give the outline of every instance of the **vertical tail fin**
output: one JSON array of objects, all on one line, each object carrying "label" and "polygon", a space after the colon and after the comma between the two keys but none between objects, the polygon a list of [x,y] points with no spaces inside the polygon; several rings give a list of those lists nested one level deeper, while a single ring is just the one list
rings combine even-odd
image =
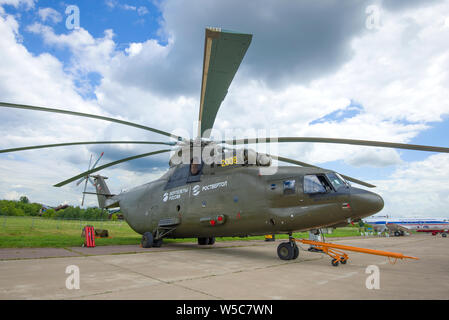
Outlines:
[{"label": "vertical tail fin", "polygon": [[105,181],[106,177],[98,175],[94,175],[96,176],[90,176],[94,178],[94,180],[95,186],[98,199],[99,207],[104,209],[107,198],[111,197],[113,196],[110,191]]}]

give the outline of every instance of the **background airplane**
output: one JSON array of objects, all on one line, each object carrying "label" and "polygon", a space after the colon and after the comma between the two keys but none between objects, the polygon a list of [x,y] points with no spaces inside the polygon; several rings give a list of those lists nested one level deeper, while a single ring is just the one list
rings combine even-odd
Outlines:
[{"label": "background airplane", "polygon": [[404,235],[405,231],[431,232],[434,236],[438,233],[442,233],[442,236],[446,237],[449,231],[449,218],[427,218],[423,217],[419,218],[397,218],[386,216],[373,216],[368,218],[363,219],[363,222],[372,225],[374,229],[378,232],[382,232],[388,230],[393,232],[395,236]]}]

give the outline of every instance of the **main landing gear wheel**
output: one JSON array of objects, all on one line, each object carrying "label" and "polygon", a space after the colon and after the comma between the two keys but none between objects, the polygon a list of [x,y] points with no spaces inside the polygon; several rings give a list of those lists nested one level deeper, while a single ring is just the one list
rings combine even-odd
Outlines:
[{"label": "main landing gear wheel", "polygon": [[442,237],[447,237],[447,233],[442,233]]},{"label": "main landing gear wheel", "polygon": [[141,244],[143,248],[148,248],[152,247],[153,243],[153,234],[150,232],[145,232],[142,237]]},{"label": "main landing gear wheel", "polygon": [[215,242],[215,237],[200,237],[202,238],[198,238],[198,245],[213,245]]},{"label": "main landing gear wheel", "polygon": [[299,253],[299,249],[296,245],[296,244],[288,242],[283,242],[278,246],[277,251],[278,255],[281,260],[290,260],[295,259],[298,257]]},{"label": "main landing gear wheel", "polygon": [[336,259],[332,259],[331,263],[333,267],[334,265],[336,268],[339,264],[339,261]]},{"label": "main landing gear wheel", "polygon": [[154,239],[153,242],[153,247],[157,247],[157,248],[161,247],[161,246],[163,242],[163,238],[159,238],[161,239],[156,239],[158,240]]}]

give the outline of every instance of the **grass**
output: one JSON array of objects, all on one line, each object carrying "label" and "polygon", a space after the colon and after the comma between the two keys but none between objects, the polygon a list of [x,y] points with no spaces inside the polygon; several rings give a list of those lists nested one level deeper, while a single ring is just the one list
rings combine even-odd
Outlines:
[{"label": "grass", "polygon": [[[126,222],[122,221],[91,221],[69,220],[56,220],[37,217],[0,216],[0,248],[48,247],[64,247],[81,246],[85,240],[81,236],[82,228],[86,225],[92,225],[96,229],[107,229],[109,233],[109,238],[96,238],[95,242],[97,246],[110,245],[136,245],[140,243],[141,236],[132,230]],[[336,237],[359,236],[358,228],[353,227],[337,228],[332,234],[326,235],[326,238]],[[242,237],[229,237],[217,238],[216,241],[249,240],[264,240],[263,236]],[[164,239],[164,242],[197,242],[196,238],[184,239]],[[308,238],[308,232],[293,234],[297,238]],[[276,239],[287,239],[288,235],[276,235]]]}]

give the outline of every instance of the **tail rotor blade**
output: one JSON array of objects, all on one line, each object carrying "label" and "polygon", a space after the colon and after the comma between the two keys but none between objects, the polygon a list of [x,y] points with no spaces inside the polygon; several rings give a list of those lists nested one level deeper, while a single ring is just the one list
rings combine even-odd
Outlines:
[{"label": "tail rotor blade", "polygon": [[81,206],[82,208],[83,206],[85,197],[85,193],[83,193],[82,201]]},{"label": "tail rotor blade", "polygon": [[101,153],[101,154],[92,167],[91,169],[89,166],[89,170],[94,169],[104,154],[104,152]]},{"label": "tail rotor blade", "polygon": [[96,187],[96,185],[93,180],[89,177],[88,178],[89,182],[95,187]]},{"label": "tail rotor blade", "polygon": [[84,188],[82,201],[81,206],[83,206],[85,197],[85,193],[87,188],[88,176],[86,176],[85,180],[85,184]]},{"label": "tail rotor blade", "polygon": [[78,180],[76,184],[77,186],[81,184],[86,178],[87,177],[83,177],[79,180]]},{"label": "tail rotor blade", "polygon": [[[84,179],[87,179],[87,176],[82,178],[76,183],[77,186],[82,183]],[[90,170],[90,168],[92,160],[92,154],[91,154],[89,163],[88,170]]]}]

